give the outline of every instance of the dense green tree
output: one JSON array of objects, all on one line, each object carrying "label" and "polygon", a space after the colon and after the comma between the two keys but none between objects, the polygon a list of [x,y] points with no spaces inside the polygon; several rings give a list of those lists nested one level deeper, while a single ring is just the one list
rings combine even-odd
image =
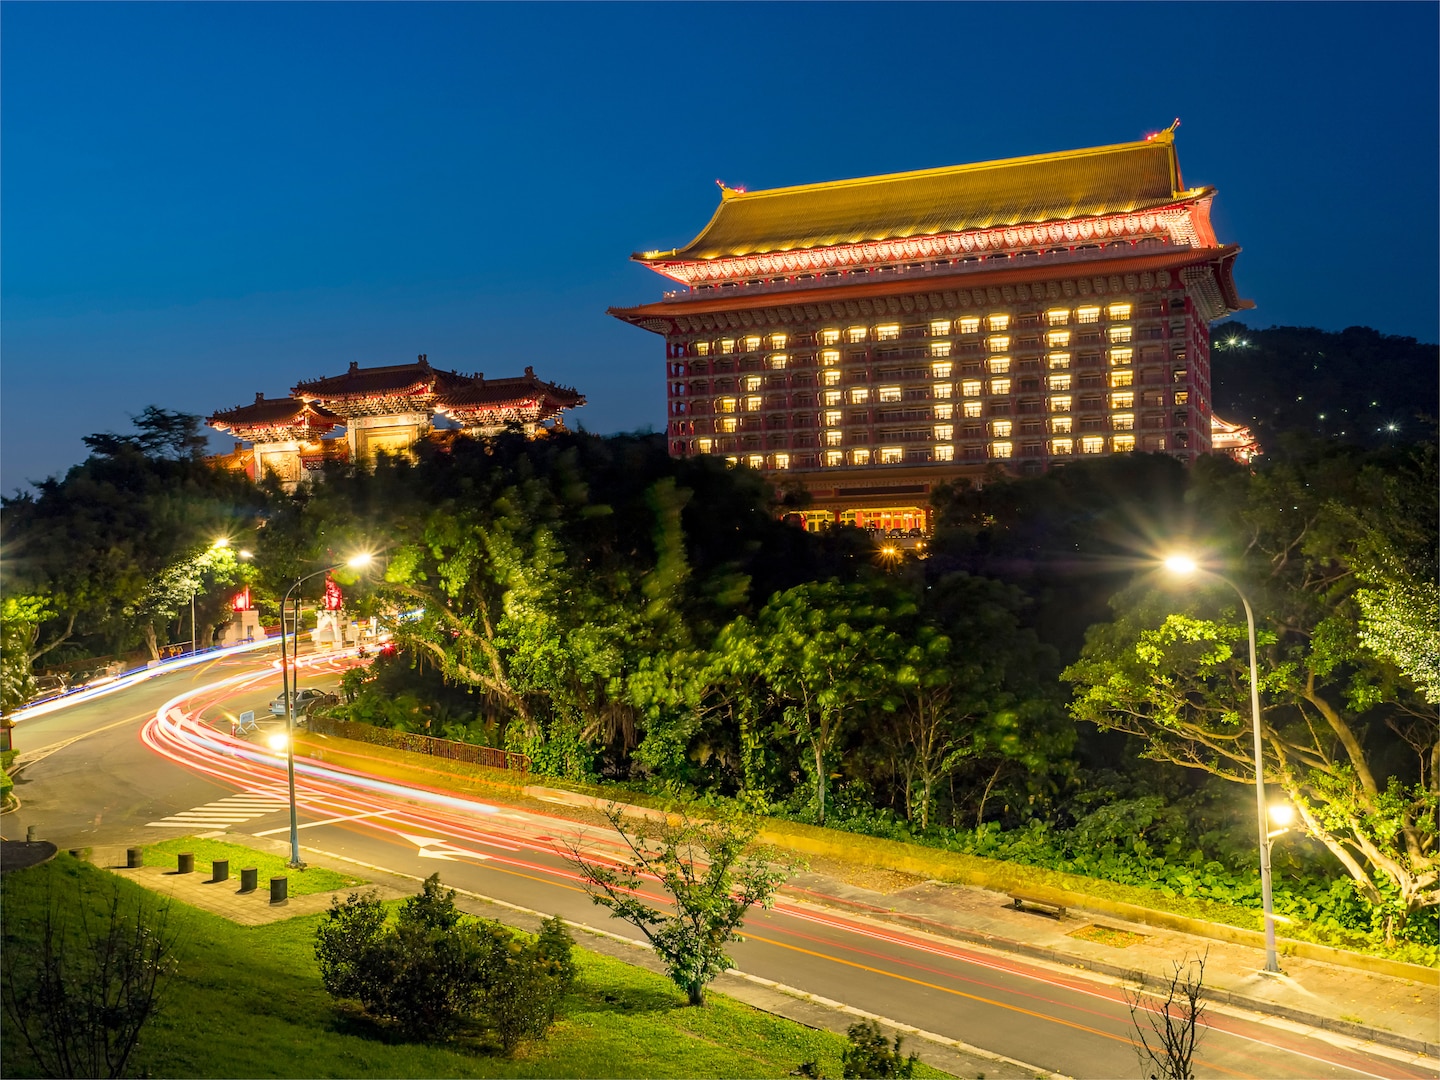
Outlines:
[{"label": "dense green tree", "polygon": [[900,594],[888,594],[870,585],[821,582],[797,586],[773,596],[753,621],[741,617],[721,631],[715,651],[728,674],[738,679],[758,678],[774,721],[773,732],[808,750],[806,765],[812,779],[817,822],[824,824],[829,777],[848,731],[865,710],[876,707],[887,688],[887,663],[901,652],[901,642],[889,625],[890,619],[906,615],[914,605]]},{"label": "dense green tree", "polygon": [[[1375,542],[1373,536],[1429,536],[1416,550],[1434,550],[1435,535],[1433,454],[1420,450],[1371,454],[1310,446],[1253,473],[1213,461],[1196,470],[1195,505],[1214,526],[1214,556],[1233,573],[1254,604],[1259,625],[1265,779],[1286,792],[1309,832],[1337,858],[1370,902],[1391,912],[1387,927],[1398,928],[1409,914],[1440,902],[1437,814],[1440,804],[1440,717],[1424,695],[1423,681],[1408,677],[1392,656],[1366,645],[1363,569]],[[1141,738],[1148,755],[1241,783],[1253,783],[1246,629],[1225,587],[1196,587],[1187,598],[1159,591],[1145,578],[1115,599],[1116,619],[1093,628],[1084,655],[1064,676],[1076,685],[1075,716]],[[1414,490],[1401,498],[1389,479]]]},{"label": "dense green tree", "polygon": [[[32,658],[78,643],[93,653],[122,648],[154,632],[174,615],[177,605],[160,597],[166,577],[175,580],[178,568],[223,535],[237,541],[249,535],[265,506],[265,495],[241,475],[212,467],[200,455],[196,444],[199,418],[152,407],[135,419],[138,434],[90,436],[92,455],[61,478],[46,479],[3,502],[6,594],[43,596],[49,611],[31,646]],[[217,585],[202,597],[198,612],[212,618],[224,604],[213,573],[203,580],[181,572],[196,583]]]}]

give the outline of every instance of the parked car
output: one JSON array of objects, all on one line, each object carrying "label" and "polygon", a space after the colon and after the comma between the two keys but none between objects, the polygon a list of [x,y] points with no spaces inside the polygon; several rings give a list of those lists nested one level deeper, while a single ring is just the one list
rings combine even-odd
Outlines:
[{"label": "parked car", "polygon": [[[316,688],[302,688],[295,691],[294,708],[297,716],[305,715],[315,704],[330,705],[338,703],[338,697]],[[283,717],[286,713],[286,696],[282,693],[270,702],[270,712],[274,715]]]},{"label": "parked car", "polygon": [[906,534],[909,538],[923,538],[924,534],[922,529],[918,527],[911,527]]},{"label": "parked car", "polygon": [[905,530],[900,527],[892,527],[887,534],[887,538],[903,538],[905,535]]},{"label": "parked car", "polygon": [[33,701],[53,696],[62,693],[68,689],[68,683],[66,677],[62,675],[42,675],[34,677],[34,693],[29,700]]}]

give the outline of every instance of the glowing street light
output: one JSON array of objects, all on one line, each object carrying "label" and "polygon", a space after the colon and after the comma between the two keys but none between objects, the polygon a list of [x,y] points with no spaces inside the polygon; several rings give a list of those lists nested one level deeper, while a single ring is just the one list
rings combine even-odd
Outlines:
[{"label": "glowing street light", "polygon": [[1256,635],[1254,614],[1247,597],[1235,582],[1223,575],[1204,567],[1193,557],[1183,553],[1173,553],[1163,560],[1163,568],[1179,578],[1189,578],[1202,573],[1228,584],[1240,598],[1246,615],[1248,632],[1250,684],[1258,828],[1266,957],[1264,972],[1274,974],[1280,973],[1276,951],[1270,857],[1270,836],[1267,826],[1267,817],[1277,811],[1295,813],[1292,806],[1267,808],[1264,777],[1258,682]]},{"label": "glowing street light", "polygon": [[[280,635],[283,697],[286,704],[286,732],[287,772],[290,818],[291,857],[288,866],[299,870],[305,866],[299,852],[293,735],[295,724],[294,699],[286,654],[286,634],[285,613],[292,594],[305,582],[317,576],[328,574],[342,566],[357,570],[366,567],[373,561],[374,556],[367,552],[358,554],[343,562],[334,564],[298,578],[283,597],[280,612],[281,618]],[[291,661],[298,657],[300,601],[297,595],[295,605],[295,646],[290,655]],[[294,681],[298,683],[298,670]]]}]

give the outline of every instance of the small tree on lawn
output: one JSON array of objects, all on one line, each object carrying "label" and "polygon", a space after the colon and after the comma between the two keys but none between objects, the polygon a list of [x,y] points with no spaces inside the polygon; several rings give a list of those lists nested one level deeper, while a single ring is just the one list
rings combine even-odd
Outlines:
[{"label": "small tree on lawn", "polygon": [[1147,993],[1141,988],[1125,992],[1133,1027],[1139,1041],[1136,1047],[1144,1074],[1154,1080],[1194,1080],[1193,1060],[1202,1031],[1202,1020],[1205,1010],[1203,999],[1203,978],[1207,954],[1190,960],[1184,965],[1173,963],[1172,975],[1162,997]]},{"label": "small tree on lawn", "polygon": [[3,984],[4,1014],[33,1057],[35,1066],[43,1076],[63,1078],[124,1076],[144,1028],[159,1009],[163,990],[174,970],[174,934],[168,928],[168,904],[157,907],[142,897],[136,900],[133,913],[124,909],[118,887],[110,895],[105,916],[97,920],[82,895],[62,902],[49,896],[34,951],[8,945]]},{"label": "small tree on lawn", "polygon": [[[724,949],[729,942],[744,940],[738,933],[751,906],[769,907],[789,871],[744,855],[758,825],[734,811],[708,821],[697,821],[681,814],[677,824],[668,819],[647,829],[626,829],[620,808],[612,805],[605,814],[628,848],[632,861],[629,866],[584,855],[576,845],[569,850],[591,900],[641,930],[665,964],[670,977],[687,995],[690,1005],[703,1005],[706,985],[733,964]],[[674,914],[652,907],[640,898],[648,879],[658,882],[673,898]]]}]

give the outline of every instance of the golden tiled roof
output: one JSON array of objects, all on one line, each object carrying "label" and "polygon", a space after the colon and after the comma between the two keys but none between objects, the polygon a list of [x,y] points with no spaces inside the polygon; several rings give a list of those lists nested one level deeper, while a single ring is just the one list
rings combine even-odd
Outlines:
[{"label": "golden tiled roof", "polygon": [[637,254],[635,260],[650,263],[706,259],[1062,220],[1108,214],[1142,212],[1202,193],[1183,188],[1171,128],[1145,141],[927,170],[751,192],[722,189],[722,202],[705,229],[686,248]]}]

